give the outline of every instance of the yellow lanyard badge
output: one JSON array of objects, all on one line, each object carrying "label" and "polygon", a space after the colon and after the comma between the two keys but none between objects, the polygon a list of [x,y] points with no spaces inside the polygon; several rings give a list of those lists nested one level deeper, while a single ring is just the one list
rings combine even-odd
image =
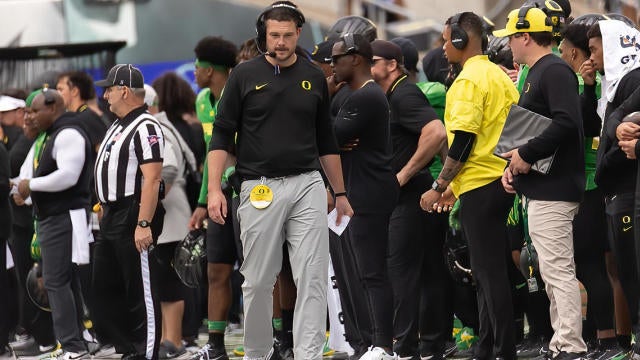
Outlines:
[{"label": "yellow lanyard badge", "polygon": [[272,190],[268,186],[264,184],[265,180],[265,176],[261,178],[261,183],[253,187],[250,193],[250,201],[253,206],[257,209],[264,209],[268,207],[272,203],[273,199],[273,194]]}]

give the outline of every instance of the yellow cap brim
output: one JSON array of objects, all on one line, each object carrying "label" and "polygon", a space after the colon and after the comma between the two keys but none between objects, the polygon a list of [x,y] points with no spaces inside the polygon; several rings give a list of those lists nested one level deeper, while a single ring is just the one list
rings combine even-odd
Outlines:
[{"label": "yellow cap brim", "polygon": [[504,29],[493,31],[493,35],[496,37],[506,37],[514,34],[518,31],[513,31],[506,28]]}]

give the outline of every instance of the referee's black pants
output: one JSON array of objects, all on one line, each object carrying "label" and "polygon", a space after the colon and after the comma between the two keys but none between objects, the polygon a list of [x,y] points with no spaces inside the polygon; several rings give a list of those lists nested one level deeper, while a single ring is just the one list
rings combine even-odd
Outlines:
[{"label": "referee's black pants", "polygon": [[507,360],[516,359],[515,340],[515,329],[512,299],[508,274],[507,261],[510,248],[507,237],[506,220],[510,209],[513,203],[513,196],[505,192],[499,179],[488,184],[460,195],[460,219],[462,230],[469,242],[470,261],[476,288],[480,323],[479,340],[474,351],[474,357],[483,360],[493,357],[501,357]]},{"label": "referee's black pants", "polygon": [[[139,203],[135,197],[129,197],[116,203],[103,205],[103,216],[100,226],[102,236],[94,247],[93,286],[94,310],[93,317],[98,337],[104,341],[112,343],[118,353],[135,356],[135,358],[157,359],[161,333],[161,312],[155,285],[150,276],[155,271],[151,268],[156,261],[150,261],[149,256],[153,256],[153,251],[140,253],[135,249],[134,234],[138,219]],[[152,223],[152,232],[154,243],[162,230],[164,211],[159,201]]]},{"label": "referee's black pants", "polygon": [[[387,261],[390,281],[393,289],[393,303],[394,351],[401,357],[418,355],[418,345],[419,323],[427,333],[420,337],[428,343],[426,351],[430,354],[443,352],[446,340],[451,337],[451,331],[444,334],[452,325],[452,312],[446,310],[446,299],[450,293],[444,283],[448,277],[444,262],[442,248],[446,232],[446,226],[439,226],[438,220],[443,220],[442,214],[429,214],[420,208],[420,197],[424,190],[428,189],[432,180],[430,176],[419,175],[415,177],[401,189],[399,200],[389,219],[389,252]],[[425,296],[429,306],[421,314],[420,307],[421,295]],[[451,316],[446,318],[447,311]]]}]

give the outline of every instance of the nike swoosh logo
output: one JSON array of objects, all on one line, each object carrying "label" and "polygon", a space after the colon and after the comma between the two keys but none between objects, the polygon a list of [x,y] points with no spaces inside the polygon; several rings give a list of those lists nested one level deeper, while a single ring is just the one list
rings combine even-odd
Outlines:
[{"label": "nike swoosh logo", "polygon": [[267,83],[260,85],[256,85],[255,88],[255,90],[259,90],[263,88],[269,84]]},{"label": "nike swoosh logo", "polygon": [[627,227],[623,227],[623,232],[625,232],[631,229],[633,227],[631,226]]}]

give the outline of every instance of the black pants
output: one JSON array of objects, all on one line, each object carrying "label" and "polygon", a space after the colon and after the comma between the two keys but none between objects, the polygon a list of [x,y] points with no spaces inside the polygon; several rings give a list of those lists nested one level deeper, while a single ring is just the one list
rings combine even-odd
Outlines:
[{"label": "black pants", "polygon": [[6,270],[6,245],[7,239],[0,236],[0,291],[3,295],[0,298],[0,351],[4,349],[3,347],[7,345],[11,325],[10,310],[9,306],[12,301],[11,297],[15,297],[15,293],[12,293],[9,286],[9,281],[8,270]]},{"label": "black pants", "polygon": [[468,240],[470,253],[470,261],[476,286],[480,324],[478,345],[475,350],[475,357],[482,359],[487,359],[493,356],[500,357],[510,360],[516,358],[514,335],[515,330],[510,286],[506,261],[508,257],[510,246],[507,237],[506,221],[509,210],[513,203],[513,196],[505,193],[499,179],[486,185],[460,195],[460,217],[462,230]]},{"label": "black pants", "polygon": [[633,222],[635,194],[631,193],[626,193],[613,196],[607,196],[605,199],[608,229],[609,239],[610,245],[618,267],[618,275],[628,304],[633,326],[638,324],[638,302],[640,298],[640,283],[637,268],[638,260],[636,256],[636,245],[634,239],[634,226],[637,229]]},{"label": "black pants", "polygon": [[12,229],[12,233],[9,239],[9,244],[13,257],[17,282],[18,293],[19,315],[18,326],[24,328],[27,334],[33,336],[37,343],[41,345],[53,345],[56,341],[53,330],[53,325],[51,313],[42,310],[35,306],[29,298],[26,292],[26,281],[27,275],[34,262],[31,257],[31,242],[33,234],[32,221],[29,226],[21,226],[15,223]]},{"label": "black pants", "polygon": [[448,227],[448,214],[435,214],[429,214],[427,221],[427,237],[422,240],[424,244],[423,251],[424,255],[422,263],[422,278],[420,285],[419,330],[419,348],[421,356],[427,356],[433,354],[438,355],[443,354],[447,341],[451,340],[454,306],[453,297],[454,291],[453,282],[445,263],[443,248]]},{"label": "black pants", "polygon": [[[420,338],[425,341],[425,347],[430,348],[428,353],[436,353],[444,350],[446,339],[451,333],[445,334],[444,341],[440,341],[445,330],[451,327],[452,317],[445,319],[448,293],[444,281],[447,276],[442,249],[447,228],[441,222],[447,219],[440,214],[428,214],[419,207],[420,196],[429,185],[429,177],[414,177],[411,182],[401,189],[399,200],[389,220],[389,254],[387,263],[389,271],[389,278],[393,290],[394,351],[401,357],[416,355],[418,351],[419,324],[423,324]],[[423,296],[428,305],[420,313],[420,301]],[[440,342],[437,346],[434,342]]]},{"label": "black pants", "polygon": [[367,304],[372,331],[371,345],[379,347],[393,347],[393,315],[391,311],[393,304],[393,297],[391,285],[389,281],[386,263],[388,250],[388,237],[389,213],[385,214],[356,214],[351,220],[349,226],[345,231],[344,238],[352,249],[355,258],[357,273],[360,279],[360,288],[364,293]]},{"label": "black pants", "polygon": [[[150,274],[155,272],[149,267],[154,265],[155,261],[149,261],[151,254],[139,253],[135,247],[134,234],[138,216],[139,202],[131,196],[116,204],[103,206],[104,212],[100,226],[102,237],[95,245],[93,275],[94,305],[95,311],[94,315],[95,329],[101,339],[114,345],[118,353],[129,354],[156,359],[161,335],[161,312],[154,283],[150,278]],[[152,221],[152,235],[155,242],[162,229],[164,212],[159,201],[158,206]]]},{"label": "black pants", "polygon": [[600,190],[596,189],[585,192],[584,198],[574,219],[573,226],[576,273],[578,279],[584,286],[588,294],[588,317],[593,319],[596,329],[601,330],[613,329],[614,308],[613,303],[613,292],[608,278],[605,261],[605,252],[608,248],[607,243],[606,221],[604,197]]},{"label": "black pants", "polygon": [[367,303],[364,293],[361,289],[361,285],[356,266],[355,256],[347,241],[343,237],[339,237],[330,230],[329,237],[330,253],[340,297],[346,340],[356,352],[366,349],[372,342],[372,332]]},{"label": "black pants", "polygon": [[82,308],[80,282],[77,272],[77,268],[72,262],[72,239],[73,229],[70,214],[66,213],[49,216],[39,221],[38,234],[40,240],[42,259],[42,269],[44,284],[52,311],[54,330],[57,339],[65,351],[80,353],[87,350],[82,336],[83,327],[82,320]]}]

